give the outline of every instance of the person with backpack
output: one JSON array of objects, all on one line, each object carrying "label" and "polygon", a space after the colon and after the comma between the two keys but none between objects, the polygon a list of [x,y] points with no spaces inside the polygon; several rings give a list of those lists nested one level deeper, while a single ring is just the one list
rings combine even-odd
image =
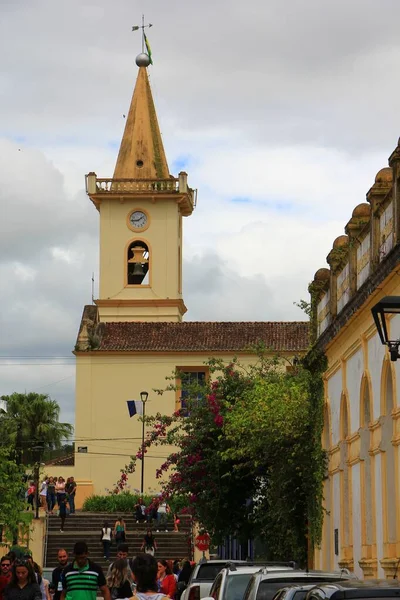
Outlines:
[{"label": "person with backpack", "polygon": [[102,542],[103,546],[103,551],[104,557],[108,562],[110,558],[110,551],[112,540],[112,529],[109,525],[107,521],[105,521],[102,528],[100,540]]}]

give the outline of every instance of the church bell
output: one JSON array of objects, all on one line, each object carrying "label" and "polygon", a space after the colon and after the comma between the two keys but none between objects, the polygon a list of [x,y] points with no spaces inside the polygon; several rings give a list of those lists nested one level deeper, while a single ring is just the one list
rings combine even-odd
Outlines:
[{"label": "church bell", "polygon": [[143,267],[141,263],[136,263],[135,261],[132,274],[135,277],[141,277],[143,278],[145,274]]}]

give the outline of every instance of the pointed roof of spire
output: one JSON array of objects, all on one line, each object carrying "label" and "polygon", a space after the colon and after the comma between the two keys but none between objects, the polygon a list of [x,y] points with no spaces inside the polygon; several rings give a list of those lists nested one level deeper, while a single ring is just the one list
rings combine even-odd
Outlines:
[{"label": "pointed roof of spire", "polygon": [[169,179],[169,171],[162,140],[146,67],[140,67],[129,111],[113,177],[115,179]]}]

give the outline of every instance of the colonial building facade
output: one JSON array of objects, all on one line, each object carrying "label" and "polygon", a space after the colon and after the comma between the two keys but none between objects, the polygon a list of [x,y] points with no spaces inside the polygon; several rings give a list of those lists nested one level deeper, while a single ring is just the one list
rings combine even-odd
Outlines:
[{"label": "colonial building facade", "polygon": [[[186,310],[182,292],[183,221],[192,215],[196,205],[197,192],[189,187],[187,173],[181,172],[176,178],[170,175],[156,114],[146,67],[140,66],[113,177],[108,179],[100,178],[93,172],[86,176],[87,193],[98,212],[100,224],[100,281],[99,296],[94,305],[85,307],[75,348],[76,362],[76,440],[74,473],[78,483],[78,505],[91,493],[105,494],[118,479],[120,469],[138,449],[141,443],[142,425],[137,417],[129,418],[126,400],[140,400],[140,391],[145,390],[149,393],[145,414],[170,414],[181,405],[182,392],[168,391],[159,396],[153,390],[166,387],[166,378],[179,371],[189,379],[201,380],[208,376],[207,359],[214,356],[229,362],[236,354],[245,363],[255,362],[248,347],[262,341],[273,353],[278,351],[288,358],[304,353],[309,344],[309,324],[302,322],[183,322]],[[156,489],[155,473],[167,454],[166,448],[156,448],[146,455],[144,492]],[[139,489],[140,472],[130,476],[130,487]]]},{"label": "colonial building facade", "polygon": [[[386,295],[400,295],[399,263],[400,259],[400,145],[389,157],[389,165],[378,172],[373,185],[367,194],[367,202],[357,205],[345,229],[345,235],[338,236],[327,258],[329,267],[318,270],[310,287],[313,311],[312,324],[317,347],[326,352],[329,367],[325,375],[325,423],[323,441],[329,457],[328,476],[325,483],[325,515],[322,546],[315,555],[316,567],[327,569],[348,567],[361,577],[392,577],[397,569],[400,552],[400,484],[399,473],[400,407],[397,394],[397,383],[400,379],[400,362],[391,362],[387,349],[380,342],[371,314],[371,307]],[[390,320],[391,337],[400,337],[400,318],[396,316]]]}]

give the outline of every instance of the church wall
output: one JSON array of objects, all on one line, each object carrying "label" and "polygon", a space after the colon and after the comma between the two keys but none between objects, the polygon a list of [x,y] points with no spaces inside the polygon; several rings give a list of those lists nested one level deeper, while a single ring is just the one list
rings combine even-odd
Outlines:
[{"label": "church wall", "polygon": [[[94,355],[81,353],[77,355],[76,410],[76,421],[75,476],[81,489],[86,489],[88,493],[105,494],[119,478],[121,467],[128,463],[132,454],[136,454],[141,444],[142,424],[137,416],[129,418],[126,400],[139,400],[141,391],[145,390],[150,394],[146,406],[146,414],[153,415],[159,412],[163,414],[172,414],[176,409],[177,396],[175,391],[167,391],[160,395],[152,390],[163,389],[172,382],[164,380],[179,367],[196,368],[200,371],[205,369],[204,363],[210,357],[206,354],[173,354],[161,353],[152,355],[123,353],[117,355],[103,354]],[[145,492],[158,490],[158,482],[155,477],[155,472],[173,448],[160,447],[149,449],[145,459]],[[132,490],[140,488],[140,471],[141,467],[139,463],[137,472],[130,476],[129,481]],[[254,360],[254,355],[241,355],[240,360],[245,364],[251,364]],[[78,446],[87,447],[87,453],[78,453]],[[221,356],[228,363],[234,356],[225,355]]]}]

